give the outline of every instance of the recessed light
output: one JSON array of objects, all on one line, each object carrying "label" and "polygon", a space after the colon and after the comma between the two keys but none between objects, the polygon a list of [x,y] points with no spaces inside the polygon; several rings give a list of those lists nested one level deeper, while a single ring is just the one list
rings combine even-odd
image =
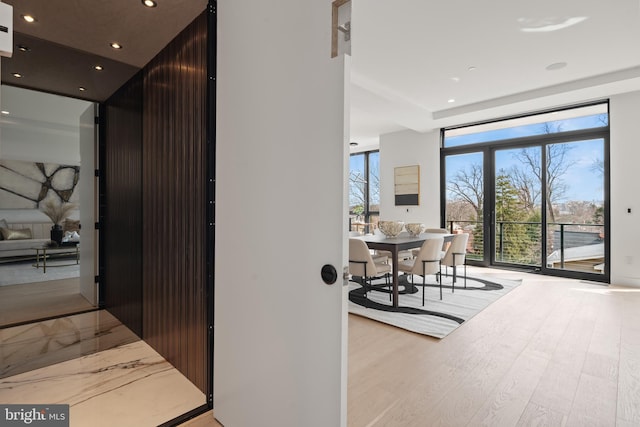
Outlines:
[{"label": "recessed light", "polygon": [[21,78],[23,77],[22,74],[18,73],[12,73],[13,76],[17,78]]},{"label": "recessed light", "polygon": [[546,69],[547,70],[549,71],[562,69],[563,68],[567,66],[567,63],[565,62],[556,62],[558,63],[553,63],[547,66]]},{"label": "recessed light", "polygon": [[356,142],[350,142],[350,144],[348,145],[352,146],[356,146],[359,144]]},{"label": "recessed light", "polygon": [[18,44],[17,49],[22,52],[26,52],[30,51],[30,48],[24,45],[19,45]]},{"label": "recessed light", "polygon": [[451,77],[451,79],[452,81],[457,83],[460,82],[461,79],[458,77]]},{"label": "recessed light", "polygon": [[144,5],[147,7],[152,8],[157,6],[157,2],[153,0],[142,0],[143,5]]},{"label": "recessed light", "polygon": [[450,103],[454,103],[455,101],[455,99],[451,98],[450,100],[449,98],[447,102]]},{"label": "recessed light", "polygon": [[517,20],[521,27],[521,32],[549,32],[561,30],[567,28],[585,21],[589,17],[562,17],[555,16],[551,17],[547,17],[540,19],[524,18],[520,18]]},{"label": "recessed light", "polygon": [[0,111],[1,114],[5,115],[9,115],[10,113],[10,112],[6,110],[1,110],[3,111]]},{"label": "recessed light", "polygon": [[110,46],[115,49],[122,49],[122,45],[120,45],[120,44],[116,42],[112,42],[111,44],[110,42]]},{"label": "recessed light", "polygon": [[100,65],[96,65],[95,64],[94,69],[98,71],[102,71],[103,69],[104,68]]},{"label": "recessed light", "polygon": [[31,15],[21,15],[22,19],[27,22],[30,23],[32,23],[36,21],[36,19]]},{"label": "recessed light", "polygon": [[78,89],[81,91],[85,91],[87,89],[84,87],[80,86]]},{"label": "recessed light", "polygon": [[469,66],[468,69],[468,71],[474,71],[478,68],[474,66],[473,66]]}]

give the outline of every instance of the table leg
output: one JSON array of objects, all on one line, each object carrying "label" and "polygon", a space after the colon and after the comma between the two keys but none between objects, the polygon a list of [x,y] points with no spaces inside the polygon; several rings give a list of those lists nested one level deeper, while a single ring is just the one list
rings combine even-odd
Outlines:
[{"label": "table leg", "polygon": [[397,246],[394,245],[393,249],[391,251],[392,255],[393,283],[393,297],[392,299],[393,307],[398,307],[398,293],[399,289],[398,264],[398,254],[399,252]]},{"label": "table leg", "polygon": [[47,273],[46,272],[46,248],[43,248],[43,274]]}]

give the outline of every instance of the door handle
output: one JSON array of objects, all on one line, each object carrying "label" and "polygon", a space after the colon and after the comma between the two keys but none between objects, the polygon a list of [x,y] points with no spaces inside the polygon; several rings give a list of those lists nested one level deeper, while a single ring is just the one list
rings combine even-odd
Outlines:
[{"label": "door handle", "polygon": [[337,271],[335,267],[334,266],[329,264],[325,264],[322,268],[321,271],[321,275],[322,279],[327,285],[331,285],[335,283],[338,277]]}]

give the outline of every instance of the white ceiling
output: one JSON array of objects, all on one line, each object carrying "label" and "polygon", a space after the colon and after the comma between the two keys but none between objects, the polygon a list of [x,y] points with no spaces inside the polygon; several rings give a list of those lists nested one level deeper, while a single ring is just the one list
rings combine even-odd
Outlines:
[{"label": "white ceiling", "polygon": [[[406,129],[423,131],[602,98],[612,94],[640,89],[640,0],[541,0],[534,2],[511,0],[454,0],[444,1],[410,0],[352,0],[352,35],[351,140],[359,142],[360,146],[376,145],[380,134]],[[563,69],[547,70],[546,66],[562,62],[567,64]]]}]

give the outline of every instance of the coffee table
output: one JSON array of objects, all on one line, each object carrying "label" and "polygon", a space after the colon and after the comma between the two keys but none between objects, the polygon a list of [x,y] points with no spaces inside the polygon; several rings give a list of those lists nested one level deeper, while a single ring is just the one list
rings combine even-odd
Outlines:
[{"label": "coffee table", "polygon": [[[36,251],[36,262],[35,267],[38,268],[40,267],[40,261],[42,261],[43,273],[44,275],[46,273],[47,265],[47,255],[51,256],[52,254],[61,255],[71,255],[75,254],[75,261],[75,265],[79,264],[79,244],[74,246],[64,246],[52,247],[42,246],[30,248]],[[61,265],[51,265],[48,267],[58,267],[74,265],[74,264],[65,264]]]}]

